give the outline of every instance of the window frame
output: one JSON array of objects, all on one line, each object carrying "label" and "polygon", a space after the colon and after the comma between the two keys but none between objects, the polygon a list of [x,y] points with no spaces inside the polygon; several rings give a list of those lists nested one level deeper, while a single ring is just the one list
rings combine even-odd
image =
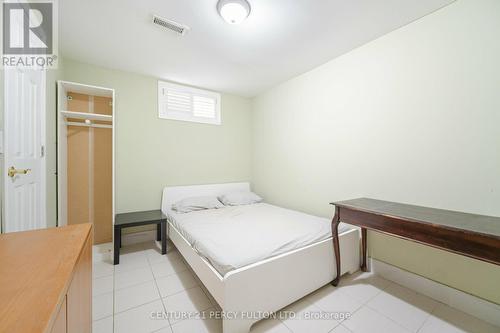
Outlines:
[{"label": "window frame", "polygon": [[[222,121],[221,112],[221,94],[216,92],[191,87],[159,80],[158,81],[158,89],[157,93],[158,103],[158,115],[160,119],[174,120],[191,122],[217,125],[221,125]],[[189,114],[187,114],[183,111],[168,110],[166,96],[163,89],[169,89],[188,94],[191,96],[191,109]],[[215,100],[215,118],[210,118],[200,117],[194,115],[193,104],[193,96],[207,97]]]}]

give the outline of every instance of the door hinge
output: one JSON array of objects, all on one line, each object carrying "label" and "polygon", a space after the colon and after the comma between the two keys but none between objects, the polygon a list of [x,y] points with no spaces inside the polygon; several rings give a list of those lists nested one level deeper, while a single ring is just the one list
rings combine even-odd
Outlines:
[{"label": "door hinge", "polygon": [[40,151],[40,157],[44,157],[45,155],[45,146],[42,145]]}]

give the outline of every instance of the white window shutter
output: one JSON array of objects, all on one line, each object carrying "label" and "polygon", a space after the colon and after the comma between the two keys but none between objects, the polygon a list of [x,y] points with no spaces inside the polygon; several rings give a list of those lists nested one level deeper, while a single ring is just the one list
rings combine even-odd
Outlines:
[{"label": "white window shutter", "polygon": [[167,108],[168,110],[184,112],[191,112],[191,95],[188,93],[172,90],[166,90]]},{"label": "white window shutter", "polygon": [[198,117],[213,118],[216,116],[216,102],[217,102],[215,98],[213,98],[202,96],[193,96],[193,114]]},{"label": "white window shutter", "polygon": [[221,123],[220,106],[220,94],[199,89],[158,81],[158,99],[159,117],[165,119],[170,119],[215,124],[219,125]]}]

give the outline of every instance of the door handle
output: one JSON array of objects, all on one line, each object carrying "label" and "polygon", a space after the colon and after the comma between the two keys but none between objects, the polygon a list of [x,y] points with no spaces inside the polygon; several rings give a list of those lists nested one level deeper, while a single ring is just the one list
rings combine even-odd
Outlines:
[{"label": "door handle", "polygon": [[30,169],[15,169],[12,165],[8,170],[8,176],[12,178],[16,176],[14,175],[21,174],[27,174],[32,170]]}]

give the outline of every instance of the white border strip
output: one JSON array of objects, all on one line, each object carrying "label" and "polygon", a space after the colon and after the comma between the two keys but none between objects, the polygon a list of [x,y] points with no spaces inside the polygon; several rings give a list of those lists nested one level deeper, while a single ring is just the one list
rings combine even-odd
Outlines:
[{"label": "white border strip", "polygon": [[370,258],[372,272],[394,282],[409,288],[417,292],[427,296],[454,308],[492,324],[500,327],[500,305],[493,303],[445,285],[383,262]]}]

